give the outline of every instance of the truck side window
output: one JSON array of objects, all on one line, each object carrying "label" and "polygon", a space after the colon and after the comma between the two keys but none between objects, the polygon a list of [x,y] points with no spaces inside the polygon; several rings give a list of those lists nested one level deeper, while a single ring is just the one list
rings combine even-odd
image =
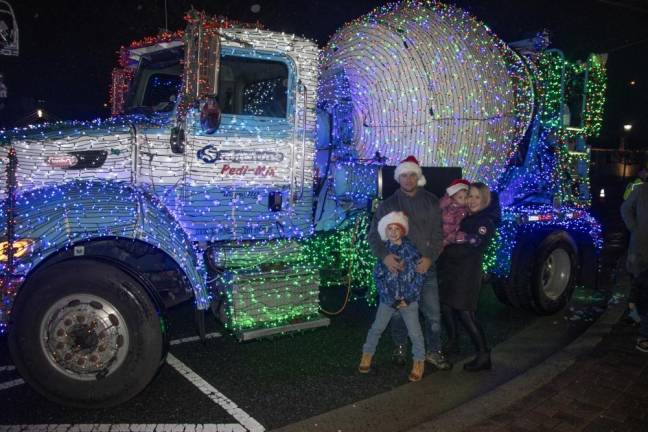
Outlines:
[{"label": "truck side window", "polygon": [[223,113],[228,114],[280,118],[285,118],[287,114],[288,94],[287,90],[289,73],[287,65],[280,61],[241,57],[227,55],[222,58],[219,79],[219,103]]}]

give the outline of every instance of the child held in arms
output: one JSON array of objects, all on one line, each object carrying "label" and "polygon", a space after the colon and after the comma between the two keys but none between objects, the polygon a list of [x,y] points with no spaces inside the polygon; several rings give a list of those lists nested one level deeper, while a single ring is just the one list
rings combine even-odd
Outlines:
[{"label": "child held in arms", "polygon": [[409,230],[408,217],[402,212],[393,211],[381,218],[378,224],[378,230],[381,240],[385,242],[389,253],[396,255],[404,265],[404,270],[400,272],[390,272],[385,264],[379,259],[376,265],[374,275],[379,296],[379,303],[375,320],[368,333],[366,341],[362,348],[362,358],[358,369],[360,373],[368,373],[371,368],[371,362],[380,338],[394,314],[400,313],[406,325],[409,337],[412,343],[413,366],[409,377],[409,381],[420,381],[424,372],[425,351],[424,340],[419,320],[419,309],[418,302],[425,275],[415,271],[416,265],[421,256],[407,236]]},{"label": "child held in arms", "polygon": [[440,206],[442,214],[443,228],[443,247],[455,243],[462,243],[466,241],[465,237],[465,233],[461,232],[459,228],[461,222],[467,214],[468,210],[467,205],[467,200],[470,184],[467,180],[461,179],[457,179],[452,181],[450,185],[446,188],[446,194],[440,199]]}]

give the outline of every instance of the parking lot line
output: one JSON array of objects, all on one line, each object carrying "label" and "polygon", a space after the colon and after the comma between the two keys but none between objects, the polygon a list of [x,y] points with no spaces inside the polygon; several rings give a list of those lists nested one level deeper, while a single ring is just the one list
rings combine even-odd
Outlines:
[{"label": "parking lot line", "polygon": [[0,372],[8,371],[12,371],[15,370],[15,366],[11,365],[3,365],[5,366],[0,366]]},{"label": "parking lot line", "polygon": [[14,380],[3,382],[0,383],[0,391],[8,389],[25,383],[23,379],[14,379]]},{"label": "parking lot line", "polygon": [[239,424],[32,424],[30,425],[0,425],[0,432],[106,432],[246,432],[245,428]]},{"label": "parking lot line", "polygon": [[266,430],[263,426],[238,406],[231,400],[221,393],[214,387],[193,371],[169,352],[167,356],[167,363],[175,369],[186,378],[213,401],[220,406],[240,423],[247,430],[251,432],[261,432]]}]

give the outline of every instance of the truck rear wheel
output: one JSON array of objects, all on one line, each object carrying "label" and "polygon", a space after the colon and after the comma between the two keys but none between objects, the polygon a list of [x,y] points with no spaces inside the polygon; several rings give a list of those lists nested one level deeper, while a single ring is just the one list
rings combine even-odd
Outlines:
[{"label": "truck rear wheel", "polygon": [[497,280],[494,287],[497,297],[506,304],[526,308],[542,315],[550,315],[563,309],[573,294],[577,277],[578,257],[575,244],[567,233],[559,231],[550,234],[542,239],[538,245],[537,241],[522,241],[518,247],[518,254],[513,263],[512,273],[509,280]]},{"label": "truck rear wheel", "polygon": [[164,344],[160,318],[152,301],[140,283],[121,269],[107,263],[83,259],[62,262],[38,272],[23,286],[15,304],[9,342],[12,357],[20,374],[34,389],[53,401],[66,405],[90,408],[109,407],[126,401],[144,389],[155,375],[164,357]]}]

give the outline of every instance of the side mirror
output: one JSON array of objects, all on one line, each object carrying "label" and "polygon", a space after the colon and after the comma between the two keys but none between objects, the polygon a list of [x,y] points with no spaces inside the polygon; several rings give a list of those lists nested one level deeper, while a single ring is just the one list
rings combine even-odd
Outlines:
[{"label": "side mirror", "polygon": [[220,57],[221,45],[218,30],[204,13],[192,9],[186,17],[187,25],[184,38],[185,50],[183,81],[181,96],[181,105],[187,108],[200,101],[215,97],[218,92],[218,77],[220,65]]},{"label": "side mirror", "polygon": [[203,103],[200,112],[200,123],[202,128],[205,133],[210,134],[214,133],[220,125],[221,119],[221,112],[217,99],[212,97],[207,97]]}]

